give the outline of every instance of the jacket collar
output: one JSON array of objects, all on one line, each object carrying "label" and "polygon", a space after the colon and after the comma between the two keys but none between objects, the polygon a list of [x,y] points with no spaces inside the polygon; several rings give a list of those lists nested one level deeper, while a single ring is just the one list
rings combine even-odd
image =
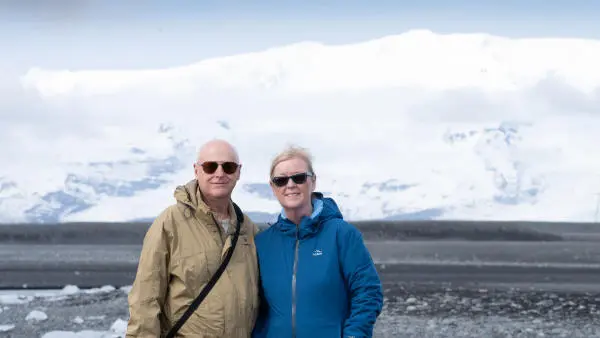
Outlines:
[{"label": "jacket collar", "polygon": [[[184,204],[189,207],[189,208],[197,218],[203,222],[208,222],[213,223],[214,221],[213,214],[209,207],[202,199],[202,193],[199,187],[197,180],[193,179],[188,182],[184,185],[181,185],[176,188],[174,192],[174,196],[177,201]],[[231,224],[228,230],[228,234],[234,234],[238,220],[231,199],[227,210],[230,214]],[[240,236],[246,232],[246,228],[243,224],[240,230]],[[215,224],[216,226],[220,226],[220,224]]]},{"label": "jacket collar", "polygon": [[334,201],[330,198],[324,198],[322,193],[318,192],[314,192],[312,195],[311,202],[313,206],[313,213],[309,216],[305,216],[301,219],[300,224],[296,225],[285,216],[285,212],[282,210],[274,226],[285,235],[303,239],[314,236],[318,232],[325,221],[334,218],[342,218],[342,216]]}]

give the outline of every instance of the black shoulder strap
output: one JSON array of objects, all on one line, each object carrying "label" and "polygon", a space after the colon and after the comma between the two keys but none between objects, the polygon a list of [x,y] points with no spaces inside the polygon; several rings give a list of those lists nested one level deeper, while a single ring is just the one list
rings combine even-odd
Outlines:
[{"label": "black shoulder strap", "polygon": [[229,248],[223,261],[215,273],[204,288],[202,289],[200,293],[187,310],[166,335],[166,338],[173,338],[178,331],[198,307],[214,286],[224,271],[232,256],[237,243],[240,231],[244,218],[244,216],[240,208],[234,202],[233,205],[234,208],[238,222],[237,221],[236,231],[233,236],[231,243],[231,247]]}]

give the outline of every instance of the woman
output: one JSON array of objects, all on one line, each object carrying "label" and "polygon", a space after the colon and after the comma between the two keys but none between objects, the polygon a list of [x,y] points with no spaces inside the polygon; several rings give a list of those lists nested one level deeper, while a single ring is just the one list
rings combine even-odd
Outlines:
[{"label": "woman", "polygon": [[257,338],[294,338],[372,337],[374,324],[382,309],[383,301],[382,286],[370,254],[364,244],[361,233],[353,226],[345,221],[334,200],[314,191],[316,180],[310,156],[304,149],[292,147],[275,157],[271,166],[271,187],[283,209],[276,223],[255,237],[261,278],[261,308],[253,334]]}]

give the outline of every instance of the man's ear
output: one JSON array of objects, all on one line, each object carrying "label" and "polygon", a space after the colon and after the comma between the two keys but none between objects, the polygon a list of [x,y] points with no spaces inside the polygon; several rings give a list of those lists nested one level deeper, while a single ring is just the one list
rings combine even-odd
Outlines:
[{"label": "man's ear", "polygon": [[237,182],[240,178],[241,174],[242,164],[239,164],[236,175],[235,178],[236,176],[236,180]]}]

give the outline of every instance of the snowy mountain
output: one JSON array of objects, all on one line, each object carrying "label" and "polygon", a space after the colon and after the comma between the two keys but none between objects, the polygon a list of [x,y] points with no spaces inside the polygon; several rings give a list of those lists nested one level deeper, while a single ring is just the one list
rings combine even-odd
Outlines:
[{"label": "snowy mountain", "polygon": [[335,198],[347,219],[497,219],[594,221],[600,189],[600,69],[594,65],[600,57],[600,41],[569,39],[512,39],[481,34],[439,34],[420,30],[355,44],[330,46],[310,41],[259,52],[200,61],[196,64],[157,70],[93,70],[79,71],[32,69],[20,78],[22,97],[14,97],[27,123],[19,123],[16,116],[0,139],[6,165],[0,168],[0,222],[117,221],[151,219],[173,201],[173,189],[192,178],[192,165],[198,145],[214,137],[226,138],[237,146],[243,161],[242,178],[234,194],[235,200],[258,221],[271,220],[280,209],[267,184],[270,159],[289,142],[308,147],[314,153],[318,189]]}]

